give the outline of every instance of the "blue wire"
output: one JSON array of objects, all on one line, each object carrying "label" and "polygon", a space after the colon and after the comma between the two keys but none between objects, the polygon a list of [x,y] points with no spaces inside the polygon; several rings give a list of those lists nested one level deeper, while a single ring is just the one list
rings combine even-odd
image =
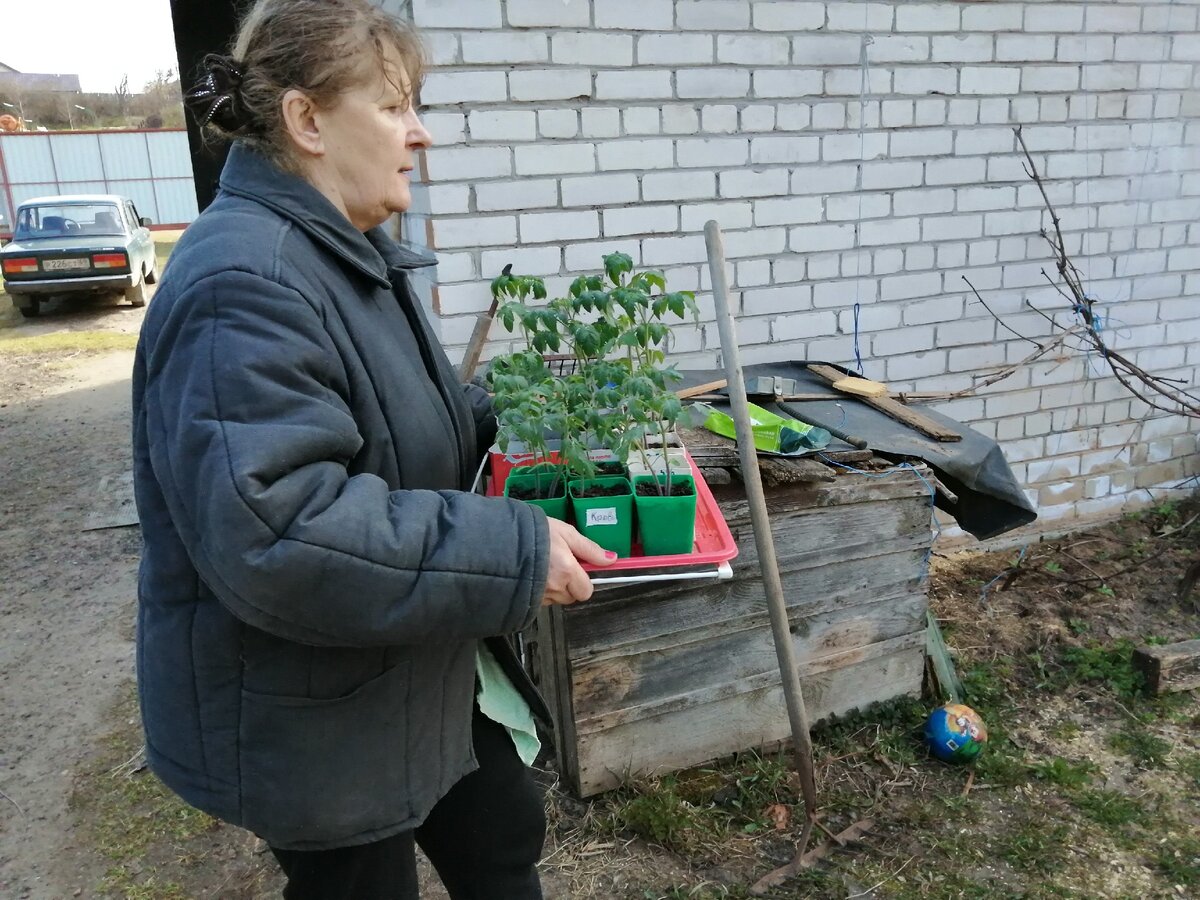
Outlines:
[{"label": "blue wire", "polygon": [[844,463],[833,460],[823,453],[816,454],[827,464],[870,478],[880,478],[889,477],[905,470],[910,471],[918,478],[928,491],[930,498],[931,520],[934,530],[934,537],[922,560],[922,569],[921,584],[928,580],[929,573],[929,565],[933,551],[933,543],[942,535],[942,529],[933,512],[936,496],[935,487],[912,464],[905,462],[891,468],[878,472],[869,472]]},{"label": "blue wire", "polygon": [[[980,595],[980,604],[986,604],[989,591],[995,583],[1008,574],[1009,569],[1006,569],[988,582],[983,588]],[[1022,548],[1014,566],[1009,568],[1013,568],[1021,564],[1030,545],[1026,544]]]},{"label": "blue wire", "polygon": [[860,347],[859,334],[859,325],[861,305],[858,301],[853,304],[853,326],[854,332],[853,336],[856,365],[857,370],[860,376],[864,374],[863,365]]}]

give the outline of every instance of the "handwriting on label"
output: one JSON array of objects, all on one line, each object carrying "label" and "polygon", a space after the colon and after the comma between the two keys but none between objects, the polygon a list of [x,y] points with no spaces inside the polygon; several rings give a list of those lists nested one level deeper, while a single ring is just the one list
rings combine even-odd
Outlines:
[{"label": "handwriting on label", "polygon": [[587,510],[586,521],[587,526],[606,525],[614,525],[618,524],[618,517],[616,508],[611,507],[607,508],[596,508]]}]

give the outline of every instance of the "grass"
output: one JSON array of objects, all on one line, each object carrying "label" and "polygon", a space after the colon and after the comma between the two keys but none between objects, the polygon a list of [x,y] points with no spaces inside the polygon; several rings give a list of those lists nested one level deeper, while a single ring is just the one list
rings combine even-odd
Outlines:
[{"label": "grass", "polygon": [[35,355],[70,352],[96,353],[135,349],[137,341],[137,334],[107,331],[63,331],[27,337],[0,337],[0,355]]},{"label": "grass", "polygon": [[1139,801],[1114,791],[1100,790],[1079,791],[1072,799],[1073,804],[1090,820],[1109,829],[1131,824],[1143,824],[1147,818],[1147,811]]},{"label": "grass", "polygon": [[[137,766],[142,751],[140,727],[118,728],[102,740],[98,754],[76,780],[69,805],[88,833],[90,846],[110,864],[98,889],[103,896],[144,900],[172,900],[189,896],[182,885],[173,880],[156,877],[151,859],[165,851],[176,859],[186,855],[182,845],[220,827],[216,820],[180,802],[149,770]],[[131,691],[114,713],[117,722],[137,722],[136,699]]]}]

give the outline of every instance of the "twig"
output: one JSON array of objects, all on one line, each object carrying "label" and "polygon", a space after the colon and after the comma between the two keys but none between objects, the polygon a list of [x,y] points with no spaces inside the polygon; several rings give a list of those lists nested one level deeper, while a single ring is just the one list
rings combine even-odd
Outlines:
[{"label": "twig", "polygon": [[8,795],[4,791],[0,790],[0,797],[12,804],[22,816],[25,816],[25,811],[19,804]]},{"label": "twig", "polygon": [[917,856],[913,855],[898,869],[888,877],[862,892],[849,895],[848,900],[855,900],[855,898],[865,897],[870,895],[877,889],[889,881],[897,877]]},{"label": "twig", "polygon": [[973,765],[969,772],[968,778],[960,796],[965,799],[970,792],[974,783],[976,771],[975,767]]}]

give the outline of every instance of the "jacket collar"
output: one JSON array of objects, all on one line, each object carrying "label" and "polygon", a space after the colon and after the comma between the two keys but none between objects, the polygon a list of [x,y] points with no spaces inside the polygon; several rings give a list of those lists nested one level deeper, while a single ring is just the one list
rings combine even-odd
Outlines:
[{"label": "jacket collar", "polygon": [[253,200],[281,215],[329,250],[346,264],[385,287],[391,287],[388,271],[395,268],[408,269],[436,264],[436,259],[399,245],[392,240],[382,225],[365,233],[358,231],[330,201],[303,178],[286,172],[246,145],[236,141],[231,148],[220,178],[220,186],[223,191]]}]

